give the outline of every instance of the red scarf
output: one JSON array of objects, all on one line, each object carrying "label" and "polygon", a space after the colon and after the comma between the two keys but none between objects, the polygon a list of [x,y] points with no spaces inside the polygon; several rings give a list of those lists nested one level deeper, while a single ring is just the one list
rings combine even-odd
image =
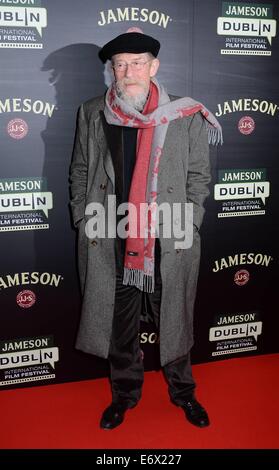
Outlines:
[{"label": "red scarf", "polygon": [[[155,238],[148,237],[148,242],[145,247],[145,239],[139,236],[141,220],[139,216],[140,212],[140,204],[146,202],[147,179],[149,168],[152,142],[155,126],[143,128],[138,129],[136,161],[129,193],[129,203],[133,204],[135,208],[135,212],[132,210],[128,217],[128,222],[129,226],[137,227],[137,238],[128,237],[126,241],[126,246],[124,268],[133,269],[144,271],[144,254],[153,253],[153,246],[155,242]],[[154,84],[151,82],[149,97],[142,113],[144,115],[148,115],[158,107],[158,91]],[[151,220],[149,211],[148,223],[149,227],[147,229],[149,234]]]}]

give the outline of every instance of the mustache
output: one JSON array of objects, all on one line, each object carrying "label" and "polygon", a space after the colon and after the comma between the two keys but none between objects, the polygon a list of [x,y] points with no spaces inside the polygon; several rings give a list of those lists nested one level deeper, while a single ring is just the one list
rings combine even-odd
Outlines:
[{"label": "mustache", "polygon": [[132,79],[130,78],[124,78],[120,80],[119,79],[117,83],[119,86],[132,85],[137,85],[143,87],[141,88],[146,88],[146,83],[144,81]]}]

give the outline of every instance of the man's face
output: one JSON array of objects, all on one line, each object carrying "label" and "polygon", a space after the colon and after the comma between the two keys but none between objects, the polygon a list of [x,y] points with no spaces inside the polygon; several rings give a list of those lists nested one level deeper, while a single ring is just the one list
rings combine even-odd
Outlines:
[{"label": "man's face", "polygon": [[149,54],[145,53],[133,54],[135,53],[121,53],[113,56],[112,60],[115,79],[119,88],[123,94],[129,97],[136,97],[143,94],[147,96],[150,84],[150,79],[155,76],[159,67],[159,59],[150,59]]}]

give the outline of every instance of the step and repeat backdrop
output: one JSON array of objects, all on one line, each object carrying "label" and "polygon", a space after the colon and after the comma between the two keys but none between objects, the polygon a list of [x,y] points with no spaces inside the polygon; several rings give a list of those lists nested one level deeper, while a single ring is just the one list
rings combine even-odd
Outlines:
[{"label": "step and repeat backdrop", "polygon": [[[195,344],[192,354],[193,363],[197,363],[279,351],[278,336],[277,288],[278,270],[279,92],[278,88],[279,48],[277,28],[278,2],[199,0],[156,0],[150,1],[112,0],[0,0],[0,129],[1,143],[0,174],[0,240],[1,244],[0,283],[1,324],[0,333],[0,384],[3,389],[100,377],[107,375],[107,361],[78,351],[74,347],[80,315],[80,296],[77,272],[76,233],[72,225],[69,207],[69,173],[78,106],[89,98],[103,94],[109,81],[109,73],[98,58],[98,52],[104,43],[135,25],[161,42],[159,79],[171,94],[191,97],[205,104],[218,118],[223,128],[224,145],[211,149],[212,180],[202,230],[202,255],[195,314]],[[154,325],[142,322],[140,339],[147,371],[158,368],[158,351],[159,337]]]}]

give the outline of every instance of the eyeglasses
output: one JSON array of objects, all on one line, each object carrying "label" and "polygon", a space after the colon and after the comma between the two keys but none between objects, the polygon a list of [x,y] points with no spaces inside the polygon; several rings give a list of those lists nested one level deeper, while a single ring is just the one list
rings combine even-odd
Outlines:
[{"label": "eyeglasses", "polygon": [[133,61],[129,63],[123,61],[115,62],[112,66],[112,67],[115,71],[122,72],[126,71],[129,65],[131,67],[132,71],[139,71],[143,69],[145,65],[153,59],[151,59],[144,62],[142,61]]}]

